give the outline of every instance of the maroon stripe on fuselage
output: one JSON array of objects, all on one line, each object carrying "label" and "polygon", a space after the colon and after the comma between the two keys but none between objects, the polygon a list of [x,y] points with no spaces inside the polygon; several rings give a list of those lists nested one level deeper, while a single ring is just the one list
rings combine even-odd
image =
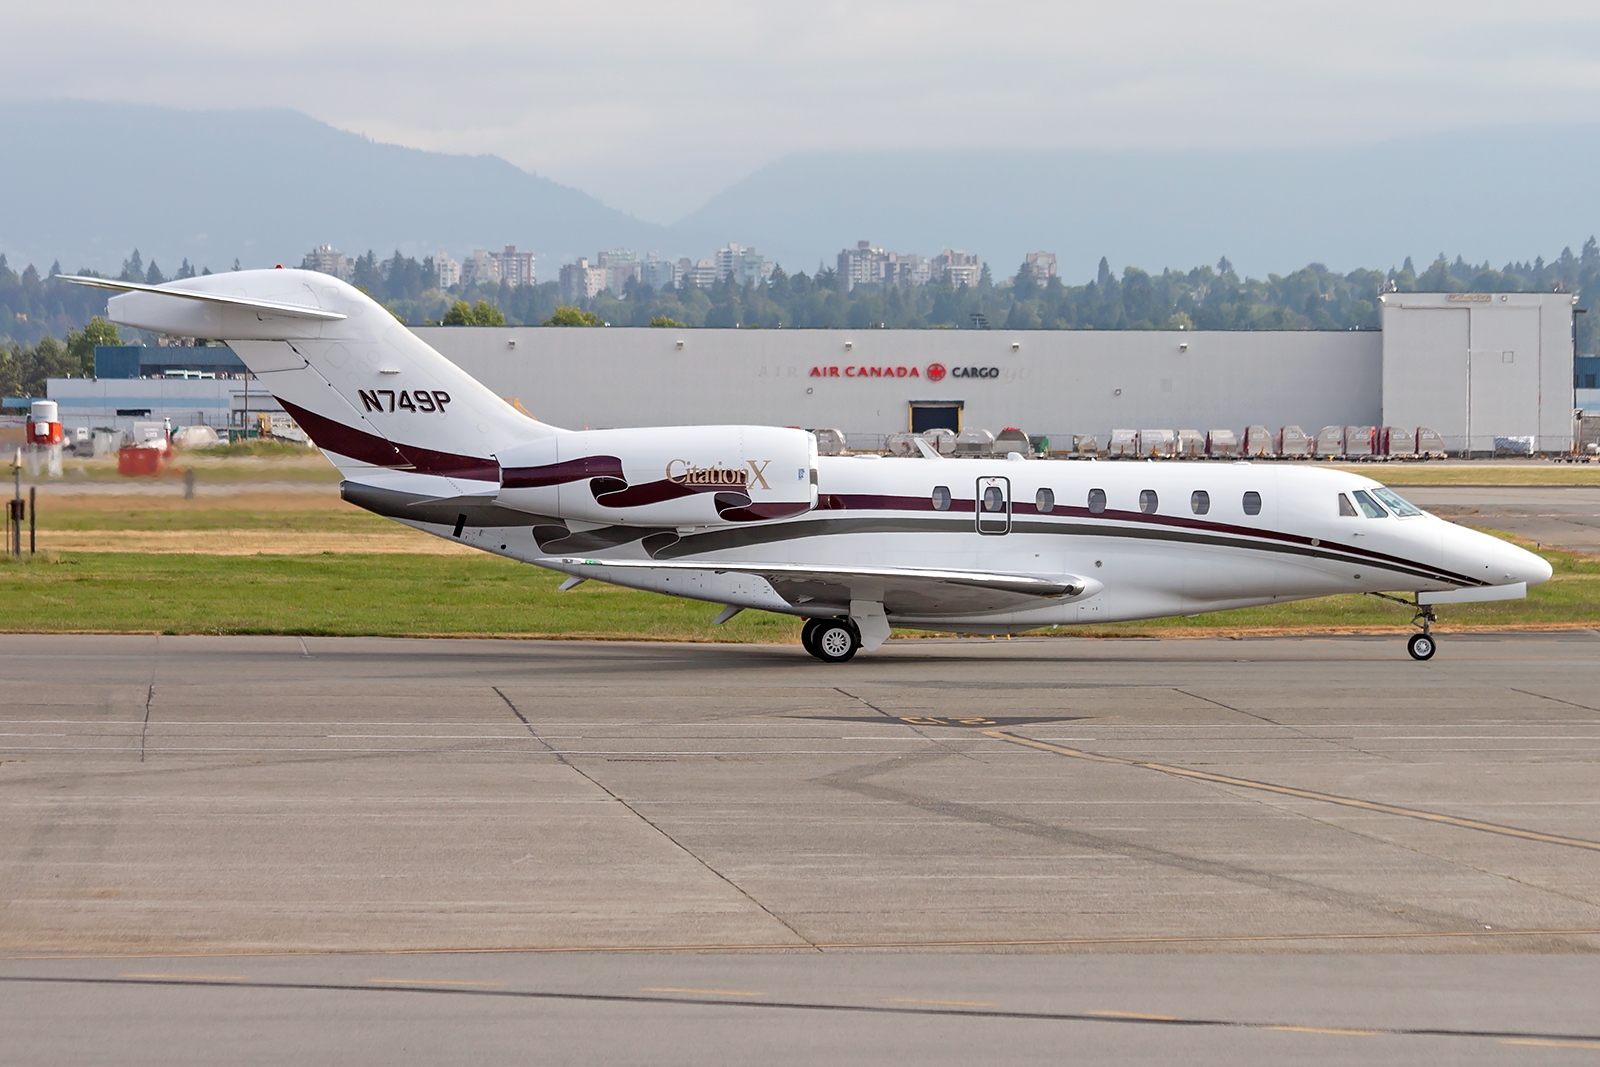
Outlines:
[{"label": "maroon stripe on fuselage", "polygon": [[[1158,528],[1178,528],[1232,536],[1259,538],[1307,548],[1313,547],[1309,536],[1180,516],[1113,510],[1092,513],[1087,507],[1059,505],[1047,513],[1040,513],[1035,505],[1015,501],[1012,507],[1013,515],[1031,515],[1048,519],[1057,517],[1098,521],[1111,521]],[[912,497],[866,494],[827,494],[820,497],[817,510],[905,511],[934,512],[931,497]],[[1488,584],[1481,580],[1389,554],[1339,543],[1321,541],[1319,547],[1369,559],[1376,565],[1394,563],[1410,568],[1422,567],[1453,582],[1472,586]],[[975,504],[973,500],[954,499],[950,511],[973,512]]]},{"label": "maroon stripe on fuselage", "polygon": [[706,485],[690,485],[663,479],[657,481],[632,485],[621,491],[605,493],[596,497],[598,503],[606,507],[615,508],[638,507],[705,493],[715,493],[728,490],[728,486]]},{"label": "maroon stripe on fuselage", "polygon": [[310,411],[292,403],[278,398],[288,413],[319,447],[362,462],[393,469],[411,469],[420,473],[487,481],[499,481],[499,467],[495,460],[460,455],[395,443]]},{"label": "maroon stripe on fuselage", "polygon": [[811,510],[808,502],[749,503],[743,506],[723,508],[719,507],[719,515],[726,520],[736,522],[751,522],[786,518],[806,513]]},{"label": "maroon stripe on fuselage", "polygon": [[[938,512],[929,496],[900,496],[869,494],[820,494],[816,510],[877,510]],[[946,512],[974,512],[974,500],[953,498]]]},{"label": "maroon stripe on fuselage", "polygon": [[594,477],[612,478],[626,482],[620,459],[612,456],[592,456],[540,466],[506,469],[503,473],[502,486],[507,489],[545,487],[559,485]]}]

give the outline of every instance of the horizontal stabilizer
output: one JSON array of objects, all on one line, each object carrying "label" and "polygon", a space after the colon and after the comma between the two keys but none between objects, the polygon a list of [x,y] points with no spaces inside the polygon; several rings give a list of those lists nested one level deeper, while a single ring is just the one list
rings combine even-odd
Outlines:
[{"label": "horizontal stabilizer", "polygon": [[159,286],[102,278],[60,275],[57,279],[74,284],[120,292],[139,292],[244,308],[286,317],[320,321],[338,321],[346,319],[346,314],[309,306],[176,288],[169,285]]}]

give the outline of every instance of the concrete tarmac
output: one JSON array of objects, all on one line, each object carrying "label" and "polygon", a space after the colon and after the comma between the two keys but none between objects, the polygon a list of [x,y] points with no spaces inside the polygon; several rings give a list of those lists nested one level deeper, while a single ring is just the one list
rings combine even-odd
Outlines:
[{"label": "concrete tarmac", "polygon": [[1265,1062],[1592,1062],[1600,1041],[1593,992],[1600,978],[1600,632],[1446,636],[1430,664],[1409,661],[1400,639],[898,641],[840,668],[814,663],[798,647],[358,639],[0,636],[7,703],[0,717],[0,1020],[11,1063],[208,1062],[411,1062],[1013,1062]]},{"label": "concrete tarmac", "polygon": [[1600,487],[1406,486],[1399,490],[1406,498],[1441,517],[1468,525],[1504,531],[1548,547],[1587,553],[1600,552]]}]

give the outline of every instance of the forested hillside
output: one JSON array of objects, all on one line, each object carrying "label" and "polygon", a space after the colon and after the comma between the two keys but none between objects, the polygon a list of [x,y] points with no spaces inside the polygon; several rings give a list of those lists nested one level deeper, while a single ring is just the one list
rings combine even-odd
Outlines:
[{"label": "forested hillside", "polygon": [[[779,267],[765,283],[739,286],[728,280],[703,290],[688,284],[657,291],[633,281],[620,296],[607,291],[579,304],[595,317],[555,313],[562,302],[556,282],[516,287],[493,284],[439,289],[433,262],[395,254],[382,261],[371,251],[357,259],[351,281],[411,325],[461,320],[447,312],[458,301],[495,308],[509,325],[602,323],[615,326],[677,325],[690,328],[1347,330],[1379,328],[1378,297],[1383,291],[1476,292],[1559,291],[1575,293],[1584,309],[1600,301],[1600,247],[1592,236],[1576,256],[1568,248],[1552,261],[1511,262],[1499,268],[1439,257],[1419,273],[1409,258],[1399,268],[1333,272],[1316,263],[1286,275],[1242,278],[1225,258],[1214,265],[1152,273],[1130,265],[1117,274],[1103,259],[1096,278],[1074,286],[1058,278],[1034,279],[1025,267],[997,283],[986,264],[977,286],[926,285],[902,289],[864,284],[846,292],[831,268],[790,274]],[[0,347],[6,388],[15,389],[45,373],[85,373],[83,329],[105,309],[106,294],[57,281],[58,263],[43,275],[31,264],[19,273],[0,255]],[[155,262],[145,263],[136,249],[123,264],[121,278],[157,284],[169,278]],[[1578,353],[1595,352],[1597,325],[1585,314],[1578,317]],[[194,276],[196,269],[184,259],[170,276]],[[494,321],[477,315],[466,322]]]}]

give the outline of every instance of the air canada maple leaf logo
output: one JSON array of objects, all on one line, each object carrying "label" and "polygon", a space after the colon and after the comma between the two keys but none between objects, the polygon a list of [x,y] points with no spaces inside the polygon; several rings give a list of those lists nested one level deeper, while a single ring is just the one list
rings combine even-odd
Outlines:
[{"label": "air canada maple leaf logo", "polygon": [[925,376],[928,381],[935,382],[941,381],[946,375],[946,369],[942,363],[932,363],[927,366]]}]

